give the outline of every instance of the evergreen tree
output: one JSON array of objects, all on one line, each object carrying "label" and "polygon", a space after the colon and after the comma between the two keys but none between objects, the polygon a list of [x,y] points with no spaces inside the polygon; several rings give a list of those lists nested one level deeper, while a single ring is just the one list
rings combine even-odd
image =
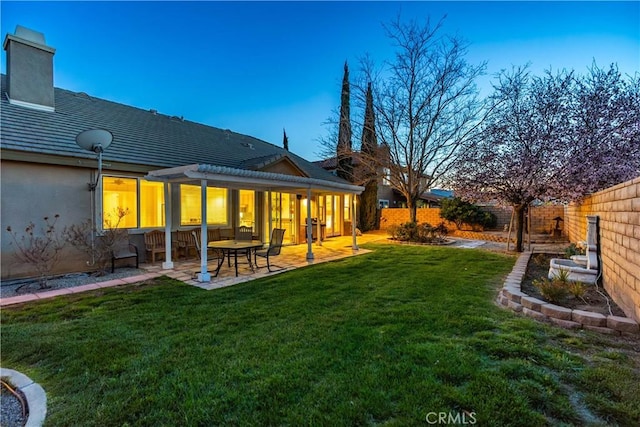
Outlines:
[{"label": "evergreen tree", "polygon": [[289,151],[288,140],[288,138],[286,134],[286,131],[283,127],[283,148],[288,151]]},{"label": "evergreen tree", "polygon": [[337,176],[349,181],[353,181],[352,146],[352,133],[350,119],[350,95],[349,74],[347,62],[345,60],[344,69],[344,74],[342,84],[340,113],[338,137],[337,150]]},{"label": "evergreen tree", "polygon": [[[377,168],[368,168],[364,167],[362,171],[365,189],[360,198],[360,205],[358,225],[362,231],[367,231],[379,228],[378,203],[377,193],[378,189],[377,178]],[[375,118],[373,106],[373,98],[371,84],[370,82],[367,87],[366,98],[366,103],[361,143],[361,155],[365,158],[375,159],[377,155],[377,140],[375,130]],[[363,165],[371,164],[375,166],[376,162],[363,161]]]}]

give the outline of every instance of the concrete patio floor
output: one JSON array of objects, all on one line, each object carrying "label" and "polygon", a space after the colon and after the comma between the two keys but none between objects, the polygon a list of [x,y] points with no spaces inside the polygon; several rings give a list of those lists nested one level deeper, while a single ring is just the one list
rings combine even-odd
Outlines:
[{"label": "concrete patio floor", "polygon": [[[283,247],[280,255],[270,258],[272,272],[269,272],[266,266],[266,259],[258,258],[258,263],[260,267],[252,271],[246,261],[238,263],[238,277],[235,276],[235,268],[232,261],[230,268],[226,259],[220,269],[217,277],[213,277],[213,272],[217,266],[217,261],[208,263],[208,271],[212,272],[211,282],[198,282],[196,276],[200,271],[200,262],[198,258],[182,259],[174,261],[174,268],[169,270],[162,270],[162,261],[154,264],[141,264],[141,268],[152,274],[164,275],[197,287],[208,290],[221,288],[277,274],[306,266],[337,260],[348,257],[366,254],[371,251],[361,248],[353,250],[351,236],[329,238],[322,242],[321,246],[314,242],[313,247],[314,260],[307,260],[306,257],[308,248],[306,244]],[[357,237],[358,246],[375,241],[388,241],[388,235],[384,233],[368,233]]]}]

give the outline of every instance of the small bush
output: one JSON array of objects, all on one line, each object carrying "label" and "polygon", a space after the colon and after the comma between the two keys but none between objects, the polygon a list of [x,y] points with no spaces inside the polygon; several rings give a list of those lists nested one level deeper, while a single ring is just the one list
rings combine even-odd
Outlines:
[{"label": "small bush", "polygon": [[581,282],[577,281],[579,282],[569,282],[567,286],[568,292],[575,298],[583,299],[584,296],[587,290],[587,288],[585,284]]},{"label": "small bush", "polygon": [[575,243],[572,243],[564,250],[565,258],[569,259],[572,257],[570,256],[579,255],[584,255],[586,251],[582,248],[578,247]]},{"label": "small bush", "polygon": [[44,216],[42,225],[38,226],[32,221],[29,222],[24,231],[20,233],[13,230],[11,226],[7,226],[6,230],[9,234],[11,238],[10,244],[15,246],[14,256],[19,262],[30,265],[34,269],[38,276],[39,287],[42,289],[49,287],[48,282],[54,268],[60,258],[64,243],[61,238],[59,233],[56,229],[56,224],[60,216],[57,213],[52,220],[49,216]]},{"label": "small bush", "polygon": [[441,243],[445,240],[448,230],[444,224],[442,223],[435,227],[427,223],[418,224],[413,222],[409,222],[404,224],[389,227],[388,231],[392,238],[396,240],[423,243]]},{"label": "small bush", "polygon": [[489,212],[484,212],[476,205],[457,198],[443,200],[440,215],[444,219],[454,222],[459,230],[466,224],[474,230],[480,231],[486,228],[494,228],[497,224],[497,219],[495,215]]},{"label": "small bush", "polygon": [[540,292],[543,297],[548,301],[554,303],[558,303],[567,296],[569,292],[568,287],[566,283],[556,279],[549,279],[545,278],[540,280],[534,280],[533,284]]}]

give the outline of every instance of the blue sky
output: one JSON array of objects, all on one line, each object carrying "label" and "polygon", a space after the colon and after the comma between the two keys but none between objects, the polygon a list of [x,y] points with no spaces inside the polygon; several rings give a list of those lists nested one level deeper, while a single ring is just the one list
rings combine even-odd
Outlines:
[{"label": "blue sky", "polygon": [[[310,160],[316,160],[322,149],[318,140],[330,134],[324,123],[339,106],[343,63],[348,61],[352,75],[357,72],[358,60],[366,52],[378,61],[392,57],[393,49],[381,26],[400,14],[402,20],[447,17],[442,33],[459,34],[471,44],[467,58],[472,64],[488,61],[488,76],[478,83],[487,89],[491,75],[503,68],[530,63],[535,75],[546,69],[573,69],[583,74],[594,60],[601,68],[616,62],[622,72],[632,74],[640,70],[640,2],[239,2],[23,2],[1,1],[2,38],[18,24],[44,33],[48,45],[57,49],[54,59],[54,82],[55,86],[162,113],[254,136],[277,145],[282,145],[282,129],[286,127],[290,150]],[[2,73],[6,70],[6,56],[2,51]],[[353,121],[363,120],[353,114]],[[355,144],[361,135],[354,135]]]}]

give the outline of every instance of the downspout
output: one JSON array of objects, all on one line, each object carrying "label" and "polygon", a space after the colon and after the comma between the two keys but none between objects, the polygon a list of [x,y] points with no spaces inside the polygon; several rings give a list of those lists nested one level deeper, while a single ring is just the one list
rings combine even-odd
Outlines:
[{"label": "downspout", "polygon": [[172,223],[171,212],[171,200],[168,181],[164,181],[164,186],[165,212],[165,260],[162,265],[163,269],[174,269],[174,264],[171,258],[172,250],[171,227]]},{"label": "downspout", "polygon": [[208,243],[207,226],[207,180],[203,179],[201,182],[201,240],[200,244],[201,270],[197,277],[198,282],[210,282],[211,276],[207,269],[207,247]]}]

